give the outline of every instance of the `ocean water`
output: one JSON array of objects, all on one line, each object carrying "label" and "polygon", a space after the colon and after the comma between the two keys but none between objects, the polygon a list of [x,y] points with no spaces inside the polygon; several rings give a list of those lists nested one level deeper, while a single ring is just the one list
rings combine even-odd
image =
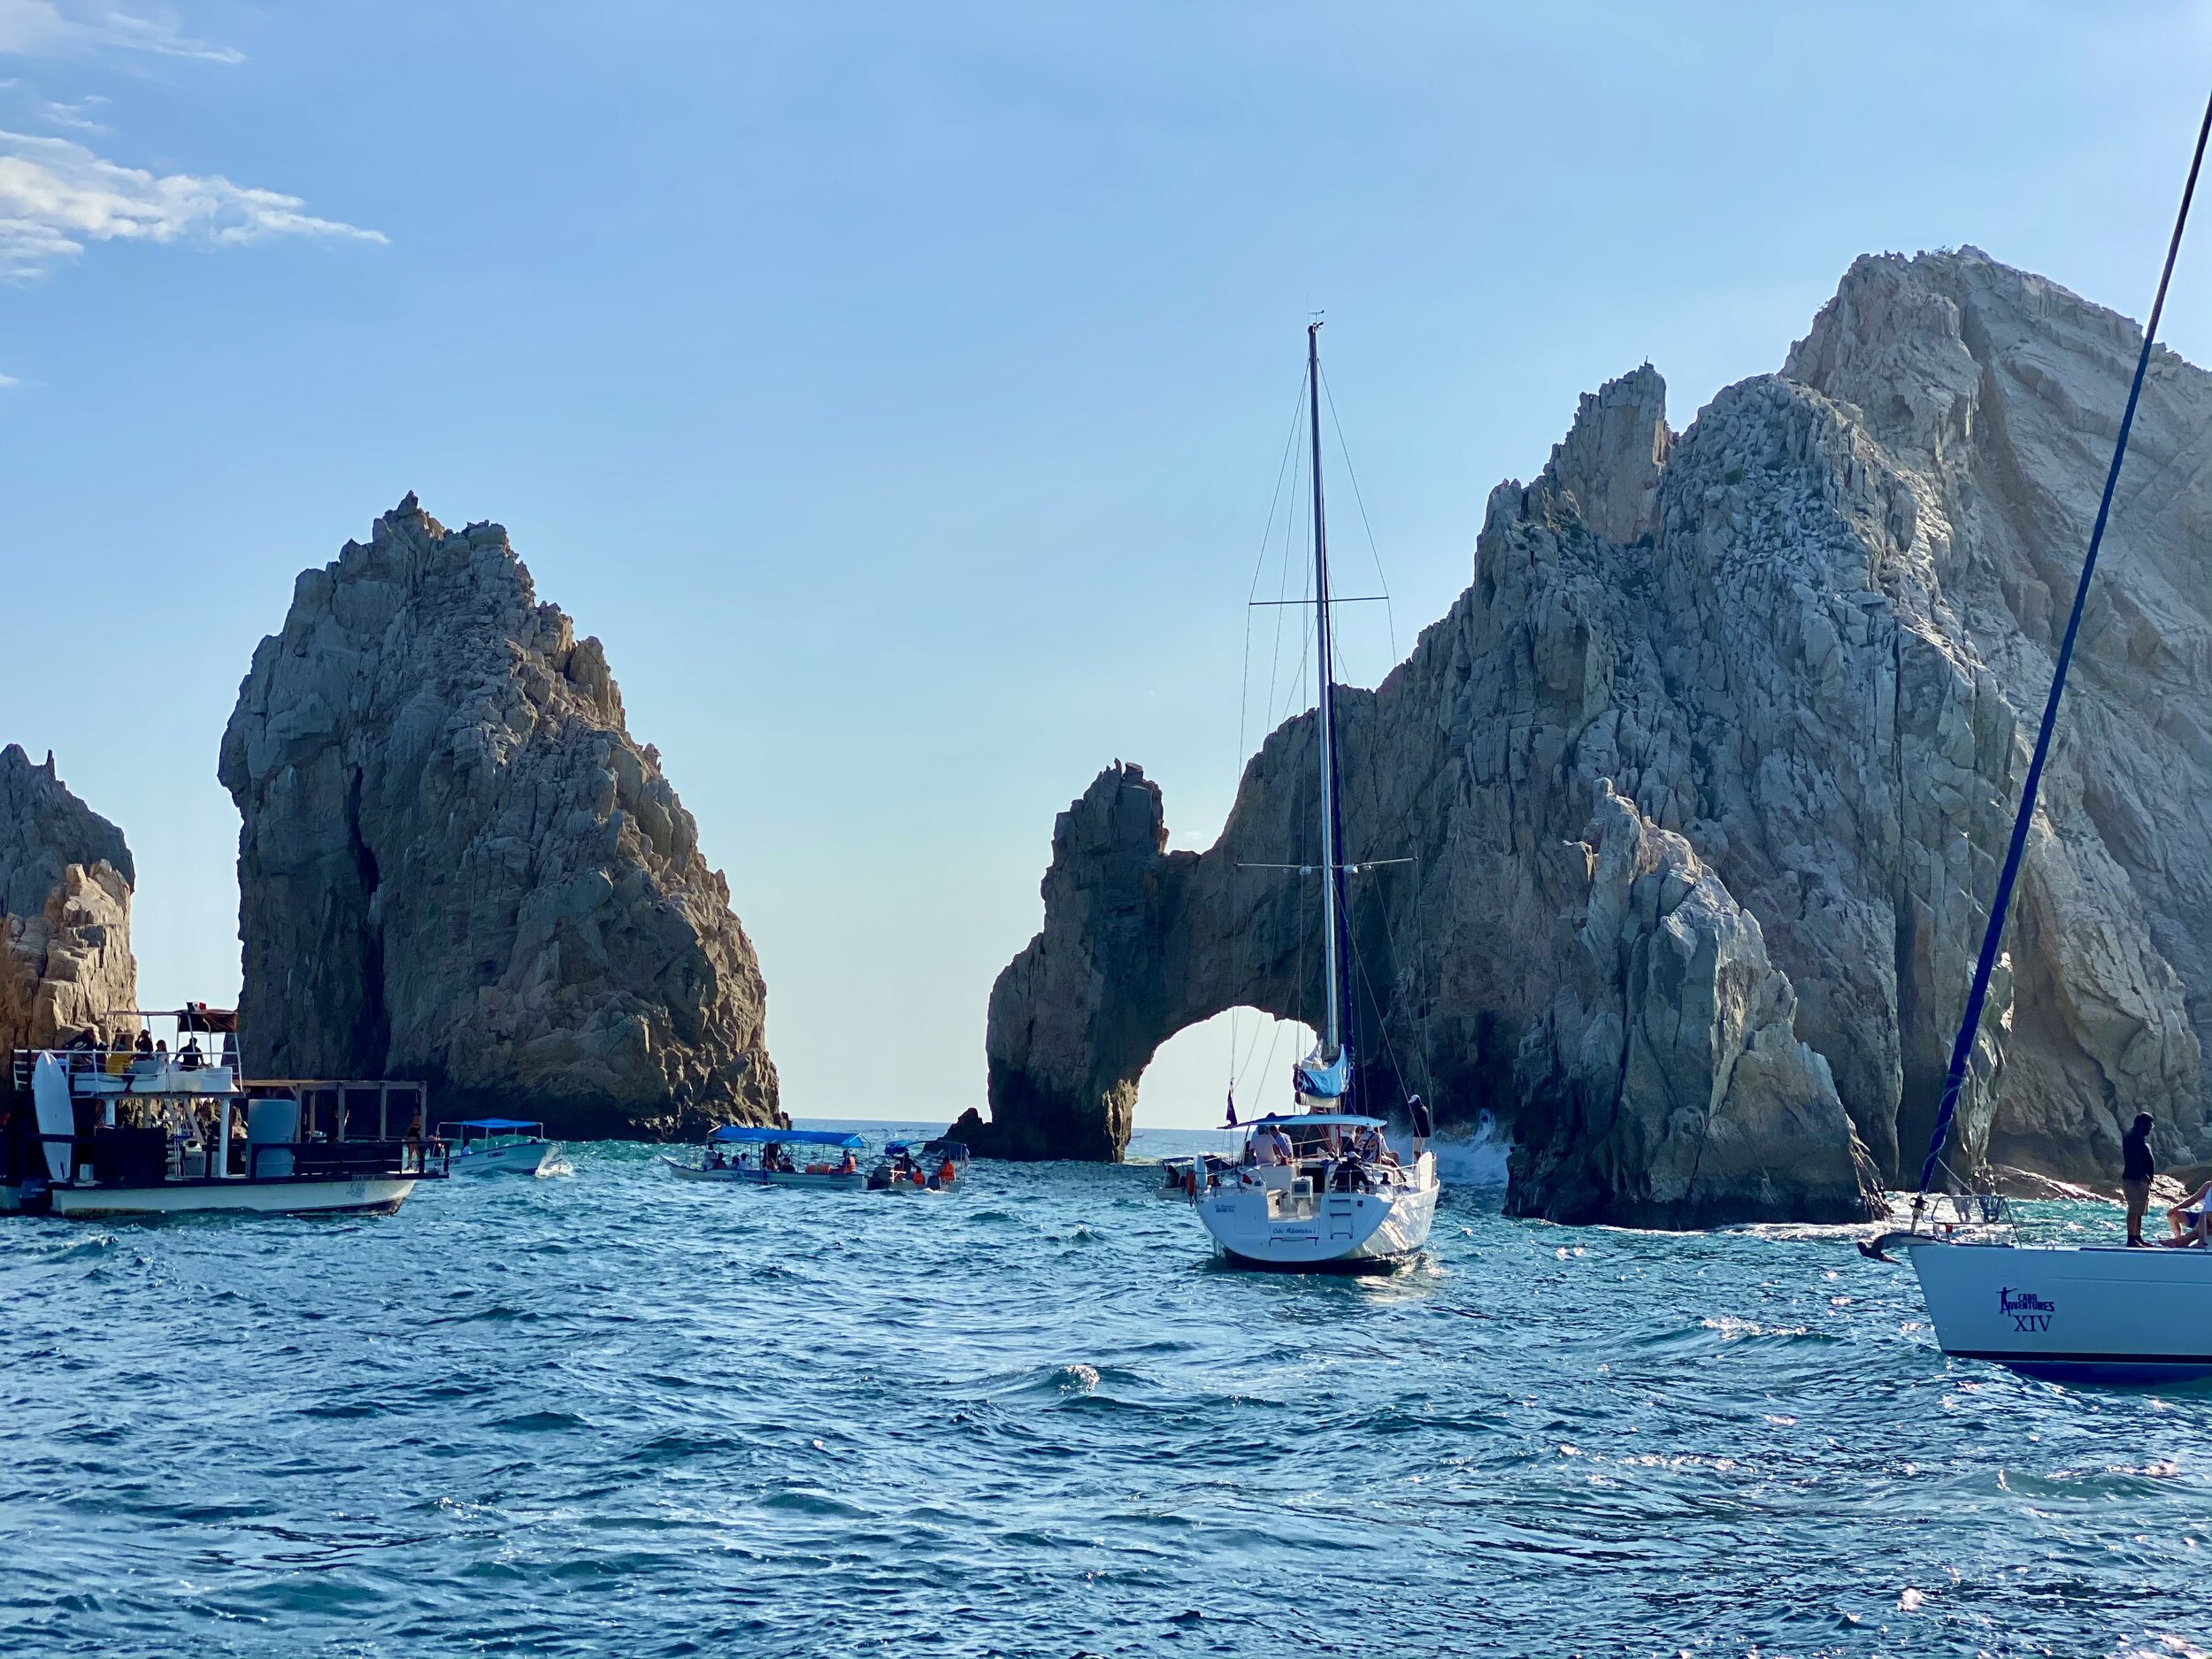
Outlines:
[{"label": "ocean water", "polygon": [[[0,1217],[0,1652],[94,1655],[2195,1655],[2212,1642],[2212,1395],[2060,1388],[1939,1355],[1908,1270],[1864,1263],[1833,1229],[1650,1236],[1504,1219],[1494,1189],[1448,1193],[1427,1263],[1386,1279],[1278,1278],[1211,1266],[1197,1220],[1139,1168],[977,1165],[964,1193],[940,1198],[732,1190],[672,1182],[645,1147],[576,1148],[571,1176],[426,1186],[396,1217],[92,1225]],[[1214,1143],[1208,1137],[1150,1134],[1138,1154]],[[2107,1212],[2050,1209],[2058,1224],[2107,1229]]]}]

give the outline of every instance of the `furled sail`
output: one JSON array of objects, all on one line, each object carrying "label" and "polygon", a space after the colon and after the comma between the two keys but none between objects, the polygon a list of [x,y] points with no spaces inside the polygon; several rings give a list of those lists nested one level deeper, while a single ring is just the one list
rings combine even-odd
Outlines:
[{"label": "furled sail", "polygon": [[1325,1064],[1318,1045],[1306,1059],[1294,1066],[1294,1086],[1300,1096],[1333,1100],[1345,1095],[1350,1085],[1352,1059],[1349,1043],[1340,1047],[1333,1064]]}]

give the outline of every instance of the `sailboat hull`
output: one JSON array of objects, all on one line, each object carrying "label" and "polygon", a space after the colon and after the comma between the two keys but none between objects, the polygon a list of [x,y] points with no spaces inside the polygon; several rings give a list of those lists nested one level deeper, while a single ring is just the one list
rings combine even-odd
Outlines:
[{"label": "sailboat hull", "polygon": [[2060,1381],[2155,1383],[2212,1378],[2212,1250],[2192,1248],[2025,1246],[1923,1240],[1908,1246],[1939,1345],[1951,1357],[1988,1360],[2029,1375]]},{"label": "sailboat hull", "polygon": [[1282,1271],[1376,1271],[1402,1263],[1424,1249],[1432,1227],[1440,1189],[1432,1174],[1422,1185],[1400,1191],[1371,1194],[1319,1193],[1309,1195],[1286,1194],[1256,1183],[1221,1185],[1196,1201],[1201,1217],[1225,1257],[1238,1264]]}]

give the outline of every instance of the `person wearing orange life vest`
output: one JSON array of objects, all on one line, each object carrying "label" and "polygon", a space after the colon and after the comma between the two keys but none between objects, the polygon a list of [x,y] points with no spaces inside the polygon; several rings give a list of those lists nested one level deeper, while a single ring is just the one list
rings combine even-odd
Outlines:
[{"label": "person wearing orange life vest", "polygon": [[940,1185],[949,1186],[954,1183],[957,1175],[956,1165],[949,1156],[943,1161],[937,1172]]}]

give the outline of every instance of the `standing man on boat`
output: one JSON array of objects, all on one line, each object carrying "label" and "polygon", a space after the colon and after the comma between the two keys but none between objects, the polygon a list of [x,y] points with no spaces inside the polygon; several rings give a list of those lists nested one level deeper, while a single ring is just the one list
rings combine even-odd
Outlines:
[{"label": "standing man on boat", "polygon": [[2131,1248],[2146,1245],[2141,1231],[2155,1171],[2147,1140],[2154,1121],[2149,1113],[2139,1113],[2131,1127],[2123,1137],[2124,1170],[2121,1184],[2127,1207],[2126,1244]]}]

